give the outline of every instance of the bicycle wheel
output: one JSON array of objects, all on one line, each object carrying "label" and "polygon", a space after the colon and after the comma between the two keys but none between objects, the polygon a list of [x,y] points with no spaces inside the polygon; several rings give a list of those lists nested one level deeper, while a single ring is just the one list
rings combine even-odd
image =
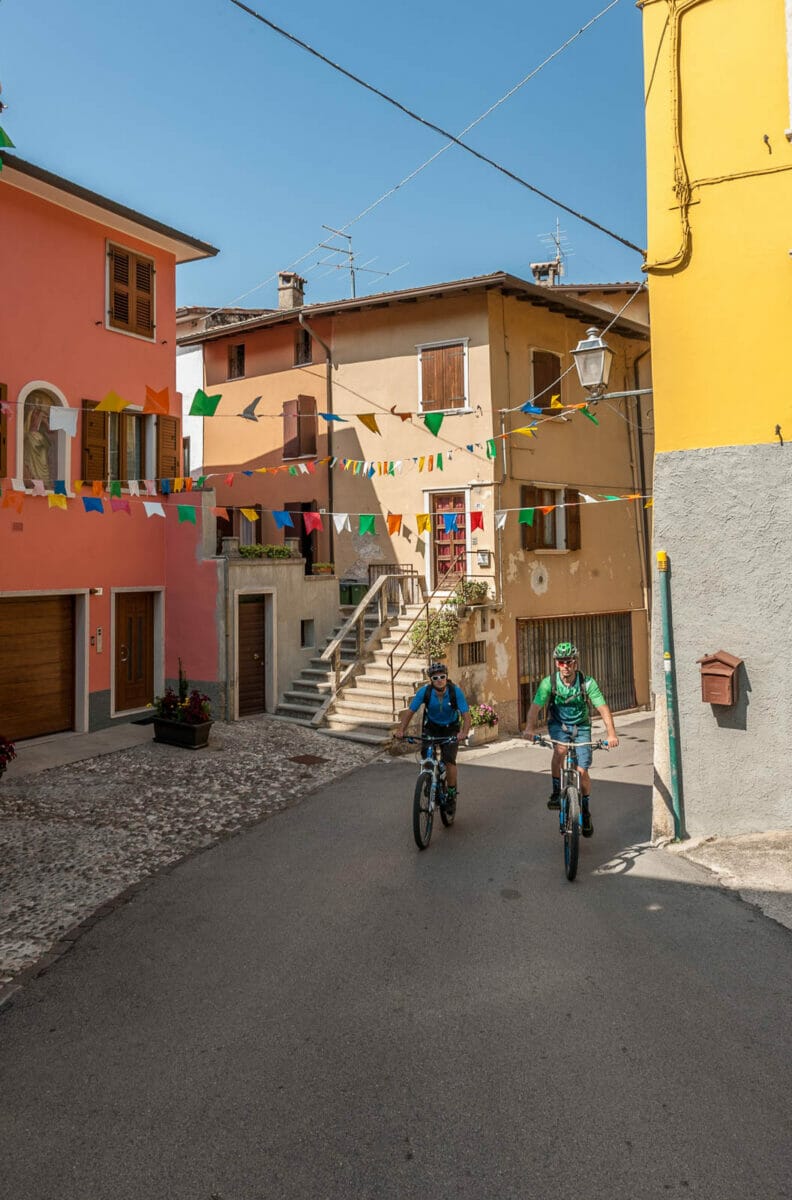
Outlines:
[{"label": "bicycle wheel", "polygon": [[428,772],[422,772],[419,776],[415,786],[413,810],[413,827],[414,837],[418,848],[422,850],[428,847],[431,838],[433,819],[433,811],[430,802],[431,798],[432,774]]},{"label": "bicycle wheel", "polygon": [[447,784],[443,789],[442,795],[443,799],[439,806],[439,808],[442,824],[447,828],[453,825],[455,817],[456,810],[452,813],[450,815],[446,809],[447,789]]},{"label": "bicycle wheel", "polygon": [[575,878],[578,864],[580,827],[580,801],[578,789],[571,786],[566,789],[565,798],[564,851],[565,872],[567,878],[571,883]]}]

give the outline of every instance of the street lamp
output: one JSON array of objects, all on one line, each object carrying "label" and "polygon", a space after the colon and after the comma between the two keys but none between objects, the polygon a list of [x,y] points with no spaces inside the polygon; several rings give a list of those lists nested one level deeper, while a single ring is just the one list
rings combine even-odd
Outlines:
[{"label": "street lamp", "polygon": [[572,353],[581,385],[595,401],[606,393],[613,356],[613,352],[604,341],[596,328],[592,327],[587,330],[586,337],[580,341]]}]

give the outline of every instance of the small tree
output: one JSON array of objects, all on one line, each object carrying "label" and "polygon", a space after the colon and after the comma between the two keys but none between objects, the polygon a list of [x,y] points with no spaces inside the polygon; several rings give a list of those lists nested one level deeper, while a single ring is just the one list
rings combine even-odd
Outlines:
[{"label": "small tree", "polygon": [[416,621],[411,631],[411,639],[414,652],[432,659],[439,659],[456,638],[459,627],[459,619],[456,608],[445,608],[436,613],[430,613],[428,621],[424,619]]}]

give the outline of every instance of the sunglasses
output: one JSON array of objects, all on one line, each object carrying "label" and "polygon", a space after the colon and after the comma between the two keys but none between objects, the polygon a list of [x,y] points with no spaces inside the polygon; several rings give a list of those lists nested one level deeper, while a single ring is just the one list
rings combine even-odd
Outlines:
[{"label": "sunglasses", "polygon": [[560,658],[555,660],[561,665],[567,665],[576,662],[578,658]]},{"label": "sunglasses", "polygon": [[432,682],[439,680],[443,680],[447,679],[447,674],[437,674],[430,677]]}]

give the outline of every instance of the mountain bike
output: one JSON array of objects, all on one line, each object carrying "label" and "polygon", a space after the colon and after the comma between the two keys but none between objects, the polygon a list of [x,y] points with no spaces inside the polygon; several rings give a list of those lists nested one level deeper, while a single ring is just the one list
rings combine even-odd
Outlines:
[{"label": "mountain bike", "polygon": [[[564,839],[564,860],[566,877],[570,882],[574,881],[577,871],[579,855],[579,842],[582,825],[581,793],[577,749],[575,743],[557,742],[536,734],[532,744],[551,749],[556,745],[562,745],[566,751],[561,771],[561,804],[559,816],[560,831]],[[595,742],[578,743],[578,745],[589,745],[594,749],[608,749],[607,741],[599,740]],[[577,727],[571,726],[569,731],[573,739],[577,736]]]},{"label": "mountain bike", "polygon": [[457,736],[449,737],[426,736],[421,738],[405,737],[405,741],[412,744],[428,745],[428,753],[421,758],[418,778],[415,785],[413,807],[413,833],[418,848],[422,850],[428,847],[431,838],[435,808],[439,808],[441,819],[444,826],[449,827],[453,824],[455,813],[449,813],[447,806],[446,764],[442,760],[440,749],[441,745],[458,741]]}]

